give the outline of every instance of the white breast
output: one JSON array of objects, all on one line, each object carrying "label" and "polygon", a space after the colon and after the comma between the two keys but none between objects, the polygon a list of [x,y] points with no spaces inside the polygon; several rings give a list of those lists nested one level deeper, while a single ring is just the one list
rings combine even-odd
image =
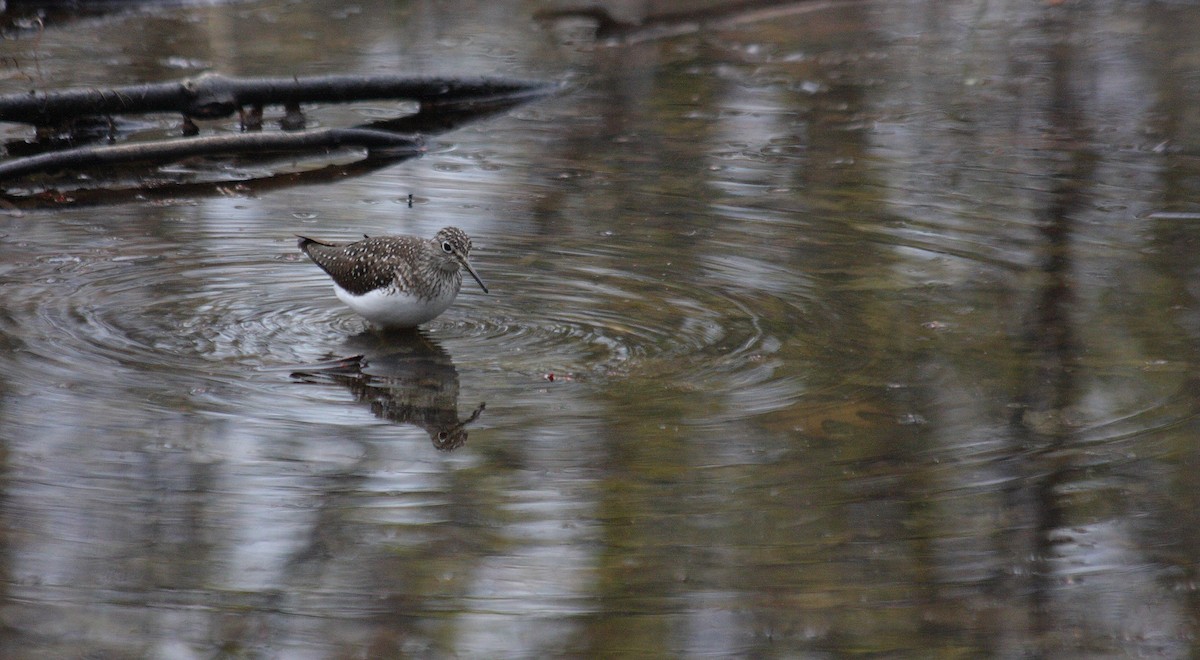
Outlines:
[{"label": "white breast", "polygon": [[352,294],[334,283],[335,295],[354,311],[374,324],[390,328],[412,328],[431,320],[446,310],[456,297],[455,292],[440,298],[424,299],[401,292],[378,289],[362,295]]}]

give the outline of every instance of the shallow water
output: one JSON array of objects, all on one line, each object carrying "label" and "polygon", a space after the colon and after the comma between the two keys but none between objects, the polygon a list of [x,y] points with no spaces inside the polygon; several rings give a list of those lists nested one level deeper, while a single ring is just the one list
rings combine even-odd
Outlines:
[{"label": "shallow water", "polygon": [[[585,20],[534,21],[540,3],[237,3],[122,11],[5,37],[1,91],[168,80],[210,70],[232,75],[345,73],[488,74],[567,82],[561,94],[441,136],[425,157],[324,185],[0,215],[0,631],[3,657],[476,657],[1191,656],[1197,638],[1195,480],[1200,329],[1196,118],[1199,9],[1180,4],[900,2],[776,14],[597,40]],[[378,335],[340,305],[326,277],[296,250],[294,233],[339,240],[388,233],[432,234],[446,224],[467,230],[488,295],[468,281],[454,307],[414,335]],[[394,111],[387,104],[309,109],[310,125],[347,125]]]}]

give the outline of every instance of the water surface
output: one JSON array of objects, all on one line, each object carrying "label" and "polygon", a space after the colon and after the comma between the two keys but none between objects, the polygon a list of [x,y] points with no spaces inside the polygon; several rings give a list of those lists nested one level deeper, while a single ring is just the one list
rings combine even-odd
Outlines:
[{"label": "water surface", "polygon": [[[0,588],[4,657],[479,657],[1190,656],[1197,637],[1195,483],[1199,341],[1196,105],[1197,9],[1182,4],[875,2],[600,39],[587,19],[534,20],[543,3],[319,3],[266,1],[128,10],[6,37],[0,91],[167,80],[212,70],[231,75],[354,73],[507,75],[568,83],[562,94],[439,137],[425,157],[328,184],[0,215]],[[490,296],[468,283],[454,307],[414,335],[378,335],[338,303],[325,276],[296,251],[294,233],[336,240],[388,233],[432,234],[446,224],[466,229]],[[308,109],[311,125],[348,125],[396,110],[387,104]]]}]

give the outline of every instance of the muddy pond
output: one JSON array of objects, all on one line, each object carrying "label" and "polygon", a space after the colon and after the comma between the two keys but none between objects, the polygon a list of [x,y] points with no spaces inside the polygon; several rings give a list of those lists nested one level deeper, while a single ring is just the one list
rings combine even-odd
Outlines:
[{"label": "muddy pond", "polygon": [[[421,158],[321,183],[72,205],[68,191],[29,190],[59,204],[0,208],[0,655],[6,658],[1094,657],[1195,655],[1200,629],[1200,442],[1200,59],[1200,7],[1190,3],[913,1],[753,3],[611,2],[607,18],[547,2],[268,1],[106,4],[111,11],[72,15],[55,8],[17,18],[0,39],[0,93],[169,81],[211,72],[243,77],[338,74],[493,75],[559,83],[558,93],[436,137]],[[336,299],[328,278],[296,249],[296,233],[334,240],[389,234],[429,235],[450,224],[472,235],[472,263],[491,293],[467,282],[454,305],[415,334],[378,334]],[[375,102],[305,108],[311,126],[347,125],[398,109]],[[27,126],[0,123],[1,140],[32,140]],[[313,369],[363,355],[362,373]]]}]

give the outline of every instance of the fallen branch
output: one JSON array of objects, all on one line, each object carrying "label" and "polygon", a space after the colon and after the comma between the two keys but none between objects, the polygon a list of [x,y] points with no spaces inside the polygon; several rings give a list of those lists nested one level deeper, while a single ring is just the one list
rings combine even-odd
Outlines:
[{"label": "fallen branch", "polygon": [[19,214],[23,210],[56,209],[67,207],[109,206],[123,204],[157,202],[218,196],[252,197],[297,187],[335,183],[367,175],[410,158],[415,155],[370,157],[346,163],[333,163],[314,169],[283,172],[237,180],[199,181],[155,180],[136,187],[101,187],[93,186],[63,190],[48,188],[36,190],[31,189],[15,194],[0,191],[0,214],[6,210]]},{"label": "fallen branch", "polygon": [[251,133],[178,139],[100,147],[90,146],[45,153],[8,161],[0,161],[0,181],[36,173],[68,168],[79,169],[147,161],[164,162],[193,157],[252,152],[282,153],[344,148],[364,148],[371,152],[381,152],[390,157],[410,153],[415,155],[423,149],[423,142],[419,137],[378,130],[355,128],[330,129],[284,133]]},{"label": "fallen branch", "polygon": [[540,82],[485,78],[466,79],[398,76],[323,76],[303,78],[237,78],[209,74],[176,82],[125,86],[106,89],[87,88],[0,96],[0,120],[43,126],[54,126],[84,116],[157,113],[179,113],[189,117],[204,119],[227,117],[243,107],[308,103],[342,103],[365,100],[404,99],[444,108],[467,106],[497,99],[532,98],[551,93],[557,86]]},{"label": "fallen branch", "polygon": [[[207,74],[191,80],[104,89],[79,89],[0,96],[0,120],[36,124],[39,140],[5,145],[10,157],[23,152],[32,154],[0,161],[0,185],[9,194],[1,197],[15,204],[31,195],[55,202],[101,203],[124,194],[118,189],[104,190],[101,181],[114,179],[115,170],[101,168],[130,163],[157,165],[199,156],[297,153],[360,147],[368,152],[360,167],[325,168],[320,176],[370,171],[418,155],[423,149],[420,135],[439,133],[548,95],[561,88],[557,84],[493,78],[420,78],[396,76],[325,76],[309,78],[234,78]],[[118,114],[183,113],[185,134],[196,129],[191,117],[210,119],[241,112],[243,133],[181,139],[73,146],[97,136],[96,125],[107,127],[110,139],[120,123],[112,119]],[[418,100],[417,113],[353,127],[303,131],[302,102],[339,103],[378,99]],[[232,182],[202,183],[152,177],[127,190],[135,194],[199,194],[205,184],[223,192]],[[68,186],[81,184],[95,194],[73,189],[69,196],[56,194],[53,181],[58,174],[89,169],[95,177],[85,180],[71,177]],[[261,132],[262,107],[282,104],[287,114],[281,122],[282,132]],[[262,185],[283,185],[298,178],[272,173]],[[24,182],[14,191],[15,181],[30,175],[43,176],[32,187]],[[255,176],[237,182],[244,187],[265,177]],[[72,145],[64,150],[37,152],[63,143]]]}]

